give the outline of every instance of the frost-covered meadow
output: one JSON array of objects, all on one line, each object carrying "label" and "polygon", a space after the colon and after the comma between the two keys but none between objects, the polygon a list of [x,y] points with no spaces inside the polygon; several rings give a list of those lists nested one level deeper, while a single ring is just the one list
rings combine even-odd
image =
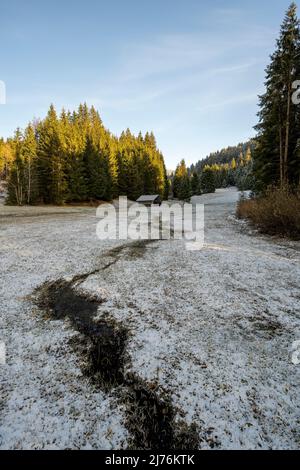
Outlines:
[{"label": "frost-covered meadow", "polygon": [[5,341],[7,353],[6,365],[0,365],[0,449],[126,449],[130,436],[125,424],[125,407],[117,396],[116,390],[105,391],[95,387],[82,371],[80,353],[72,345],[72,339],[78,335],[68,320],[47,319],[32,300],[32,292],[47,280],[68,279],[84,273],[93,272],[80,285],[81,290],[101,299],[97,313],[97,319],[110,318],[125,326],[130,333],[127,348],[128,360],[127,369],[149,383],[154,383],[168,391],[180,419],[198,426],[200,448],[241,449],[300,449],[300,366],[292,363],[291,356],[293,342],[300,339],[300,243],[274,239],[259,235],[233,218],[238,194],[233,188],[197,198],[199,202],[205,203],[205,247],[200,251],[187,251],[184,242],[179,240],[160,240],[140,247],[117,241],[99,241],[96,236],[96,209],[84,207],[0,207],[0,248],[1,270],[0,299],[0,341]]}]

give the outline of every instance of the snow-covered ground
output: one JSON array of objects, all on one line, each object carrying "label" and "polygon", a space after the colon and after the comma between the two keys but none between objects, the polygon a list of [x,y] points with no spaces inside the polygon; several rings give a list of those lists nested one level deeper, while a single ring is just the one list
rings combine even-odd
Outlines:
[{"label": "snow-covered ground", "polygon": [[[128,434],[124,422],[124,409],[113,393],[96,389],[81,372],[79,356],[68,341],[76,334],[68,321],[47,321],[29,297],[32,291],[46,280],[64,279],[97,269],[96,273],[88,277],[80,287],[104,299],[98,310],[98,318],[115,318],[131,331],[128,351],[132,370],[147,381],[156,381],[170,392],[173,402],[184,413],[186,422],[196,422],[200,428],[201,448],[209,448],[210,440],[221,449],[300,449],[300,365],[293,364],[291,357],[293,342],[300,339],[300,243],[281,241],[257,235],[234,219],[235,204],[239,195],[233,188],[197,198],[194,202],[205,203],[205,247],[200,251],[187,251],[182,240],[162,240],[147,245],[142,249],[125,248],[116,254],[110,248],[129,242],[99,241],[96,236],[97,219],[93,208],[20,208],[0,207],[0,248],[1,270],[0,297],[0,340],[6,344],[7,364],[0,367],[0,449],[89,449],[127,448]],[[104,270],[110,259],[115,262]]]}]

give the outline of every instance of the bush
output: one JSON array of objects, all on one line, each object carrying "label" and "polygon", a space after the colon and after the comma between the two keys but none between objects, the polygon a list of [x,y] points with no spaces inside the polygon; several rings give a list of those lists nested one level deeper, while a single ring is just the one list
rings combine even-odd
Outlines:
[{"label": "bush", "polygon": [[293,192],[288,189],[273,189],[267,191],[265,195],[260,197],[248,200],[243,199],[239,203],[237,209],[237,217],[241,218],[248,219],[263,233],[273,235],[286,236],[295,239],[300,240],[300,194]]}]

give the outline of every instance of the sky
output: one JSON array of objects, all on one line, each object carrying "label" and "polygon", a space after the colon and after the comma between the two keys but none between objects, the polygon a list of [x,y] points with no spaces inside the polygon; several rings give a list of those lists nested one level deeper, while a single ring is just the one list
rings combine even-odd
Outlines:
[{"label": "sky", "polygon": [[244,141],[255,135],[253,128],[257,121],[258,95],[263,92],[264,72],[274,48],[284,14],[290,4],[289,0],[151,0],[105,0],[54,0],[50,1],[22,0],[0,0],[0,80],[6,85],[6,105],[0,105],[0,136],[10,137],[17,127],[24,128],[31,119],[44,117],[52,102],[59,112],[62,107],[73,110],[83,101],[95,106],[99,111],[105,126],[118,135],[128,127],[135,133],[153,131],[169,169],[173,169],[183,157],[189,165],[217,150]]}]

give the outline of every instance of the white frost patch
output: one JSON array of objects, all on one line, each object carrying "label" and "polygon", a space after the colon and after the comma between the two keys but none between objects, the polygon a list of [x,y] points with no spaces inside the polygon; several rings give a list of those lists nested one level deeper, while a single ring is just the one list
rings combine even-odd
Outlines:
[{"label": "white frost patch", "polygon": [[[198,252],[189,252],[182,241],[157,241],[138,251],[127,249],[119,253],[116,263],[87,279],[81,286],[105,300],[99,308],[98,317],[110,316],[124,323],[131,331],[128,349],[131,360],[131,369],[145,379],[158,382],[170,391],[175,405],[182,409],[186,420],[198,422],[203,438],[202,447],[207,448],[209,444],[205,437],[208,430],[222,449],[296,449],[300,447],[299,417],[300,366],[293,364],[291,358],[292,344],[300,338],[300,244],[245,234],[231,219],[239,194],[233,189],[205,196],[206,209],[205,248]],[[25,296],[47,279],[66,278],[101,267],[114,258],[104,257],[104,253],[117,243],[98,241],[95,232],[96,220],[94,212],[89,209],[79,209],[70,215],[42,214],[33,218],[31,212],[17,218],[7,216],[0,226],[0,254],[3,265],[1,292],[1,340],[7,344],[7,365],[1,366],[0,448],[126,448],[127,433],[124,427],[124,409],[120,408],[113,397],[94,389],[81,373],[78,358],[67,342],[74,333],[67,323],[44,320],[39,312]]]}]

